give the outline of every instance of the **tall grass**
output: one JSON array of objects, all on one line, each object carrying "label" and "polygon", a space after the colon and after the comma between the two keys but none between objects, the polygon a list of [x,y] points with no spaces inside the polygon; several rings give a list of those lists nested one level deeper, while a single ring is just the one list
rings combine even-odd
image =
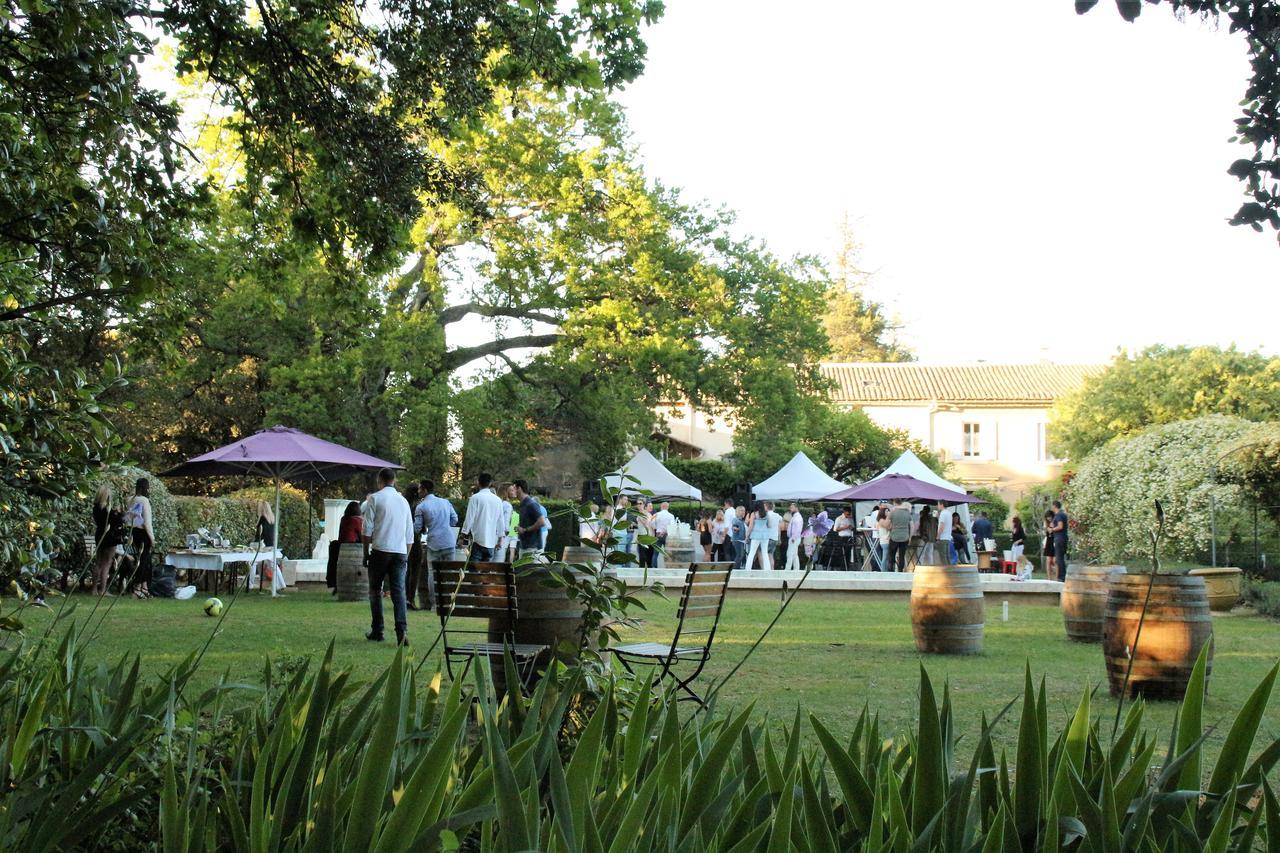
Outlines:
[{"label": "tall grass", "polygon": [[94,666],[84,661],[84,632],[73,628],[53,648],[8,650],[0,661],[0,848],[17,850],[98,849],[187,851],[368,850],[596,851],[713,850],[1003,851],[1064,848],[1085,851],[1273,850],[1280,846],[1280,806],[1266,777],[1280,756],[1280,741],[1254,742],[1278,672],[1273,668],[1240,707],[1216,764],[1202,767],[1204,678],[1203,653],[1172,733],[1158,738],[1143,725],[1144,703],[1132,703],[1115,735],[1104,734],[1086,692],[1066,729],[1049,732],[1044,685],[1026,673],[1024,691],[998,715],[1019,715],[1016,742],[999,742],[992,719],[975,732],[956,731],[949,690],[920,672],[917,727],[890,738],[868,708],[850,731],[833,731],[812,713],[772,728],[751,708],[693,715],[647,681],[607,686],[584,725],[566,723],[584,675],[557,668],[527,697],[496,698],[483,666],[467,684],[420,676],[402,654],[372,682],[360,683],[332,667],[332,655],[289,671],[267,663],[255,683],[236,682],[229,673],[204,692],[188,691],[195,655],[158,677],[143,678],[137,657]]}]

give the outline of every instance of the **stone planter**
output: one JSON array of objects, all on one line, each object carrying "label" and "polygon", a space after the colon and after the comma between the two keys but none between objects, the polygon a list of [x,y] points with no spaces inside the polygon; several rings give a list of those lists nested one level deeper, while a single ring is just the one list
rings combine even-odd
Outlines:
[{"label": "stone planter", "polygon": [[1189,575],[1202,577],[1204,580],[1211,610],[1221,612],[1230,611],[1238,602],[1241,596],[1243,575],[1241,568],[1231,567],[1216,567],[1190,570]]}]

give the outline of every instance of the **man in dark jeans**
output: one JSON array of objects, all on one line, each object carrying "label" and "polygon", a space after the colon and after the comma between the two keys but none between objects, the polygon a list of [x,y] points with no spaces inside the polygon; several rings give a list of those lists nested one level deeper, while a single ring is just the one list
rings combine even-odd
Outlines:
[{"label": "man in dark jeans", "polygon": [[1060,580],[1065,581],[1067,576],[1067,565],[1066,558],[1068,547],[1068,528],[1069,520],[1060,500],[1055,500],[1052,505],[1054,512],[1052,524],[1054,556]]},{"label": "man in dark jeans", "polygon": [[363,527],[364,554],[369,576],[369,599],[371,611],[371,630],[366,636],[369,641],[382,641],[384,628],[382,593],[384,581],[389,585],[393,606],[397,645],[408,645],[405,585],[409,547],[415,537],[409,503],[395,488],[395,471],[383,468],[378,474],[379,491],[370,496],[366,505]]},{"label": "man in dark jeans", "polygon": [[888,555],[885,565],[885,570],[901,572],[905,571],[905,564],[911,536],[911,528],[912,514],[908,505],[899,501],[889,513],[890,531],[890,537]]},{"label": "man in dark jeans", "polygon": [[731,517],[731,526],[730,539],[734,555],[735,570],[743,570],[747,548],[746,541],[745,507],[738,506]]}]

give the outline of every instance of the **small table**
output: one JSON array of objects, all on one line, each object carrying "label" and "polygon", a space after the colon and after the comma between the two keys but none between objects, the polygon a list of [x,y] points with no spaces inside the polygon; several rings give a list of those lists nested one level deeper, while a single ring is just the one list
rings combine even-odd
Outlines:
[{"label": "small table", "polygon": [[165,564],[177,569],[210,573],[216,573],[213,578],[211,588],[215,593],[222,584],[223,577],[227,578],[226,588],[229,594],[234,592],[238,578],[235,566],[242,563],[251,565],[265,561],[279,561],[284,557],[279,549],[250,550],[244,549],[197,549],[195,550],[178,550],[168,553],[165,558]]},{"label": "small table", "polygon": [[986,572],[999,571],[999,552],[995,551],[976,550],[976,564],[979,572]]}]

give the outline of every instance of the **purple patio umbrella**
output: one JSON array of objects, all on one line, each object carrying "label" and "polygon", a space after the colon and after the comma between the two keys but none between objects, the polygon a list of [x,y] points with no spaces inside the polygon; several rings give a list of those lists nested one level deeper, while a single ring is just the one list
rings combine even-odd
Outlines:
[{"label": "purple patio umbrella", "polygon": [[982,503],[982,499],[960,492],[938,486],[905,474],[894,474],[879,477],[866,483],[825,496],[822,500],[841,501],[908,500],[914,502],[941,502],[948,505],[963,503]]},{"label": "purple patio umbrella", "polygon": [[362,472],[385,468],[402,469],[400,465],[315,437],[295,429],[277,425],[195,458],[161,474],[166,477],[205,476],[235,476],[240,475],[272,478],[275,482],[275,516],[279,524],[280,481],[326,482],[350,477]]}]

